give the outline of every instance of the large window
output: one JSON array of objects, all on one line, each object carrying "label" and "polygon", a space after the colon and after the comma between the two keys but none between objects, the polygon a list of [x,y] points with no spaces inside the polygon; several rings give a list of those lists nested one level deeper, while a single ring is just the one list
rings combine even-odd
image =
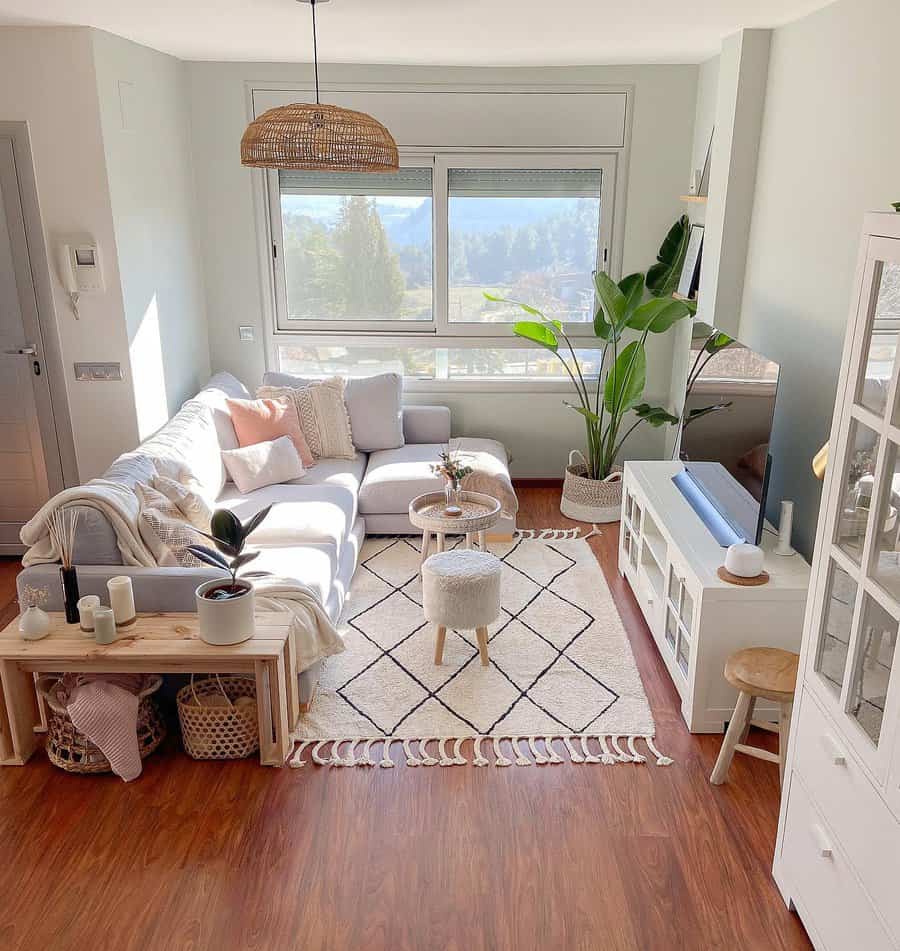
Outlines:
[{"label": "large window", "polygon": [[398,174],[377,175],[283,171],[268,174],[276,311],[273,357],[283,369],[311,375],[364,375],[388,368],[422,380],[563,379],[564,371],[551,353],[517,345],[508,324],[524,317],[519,307],[487,301],[485,293],[524,301],[567,323],[571,335],[586,337],[582,356],[591,370],[598,356],[591,328],[595,308],[592,272],[609,266],[615,161],[612,156],[566,155],[411,155]]},{"label": "large window", "polygon": [[282,330],[303,321],[432,321],[432,169],[406,168],[396,175],[280,171],[278,175],[282,257],[279,278],[285,292],[280,309]]},{"label": "large window", "polygon": [[451,168],[448,175],[449,217],[449,322],[506,322],[521,319],[520,309],[485,300],[484,291],[503,297],[526,301],[565,322],[586,322],[593,319],[593,271],[597,268],[600,215],[601,170],[597,169],[528,169]]}]

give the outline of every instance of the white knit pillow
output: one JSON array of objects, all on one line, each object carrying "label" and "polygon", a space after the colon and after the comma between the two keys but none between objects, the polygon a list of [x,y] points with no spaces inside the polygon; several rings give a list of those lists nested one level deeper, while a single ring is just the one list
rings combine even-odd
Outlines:
[{"label": "white knit pillow", "polygon": [[257,398],[274,398],[289,396],[295,403],[303,432],[314,458],[330,458],[353,459],[356,455],[348,413],[344,398],[345,380],[337,377],[323,381],[315,381],[299,388],[262,386],[257,391]]},{"label": "white knit pillow", "polygon": [[269,485],[284,483],[301,477],[306,473],[302,462],[292,439],[287,435],[274,440],[263,442],[232,450],[223,450],[222,455],[227,471],[241,494],[246,494]]},{"label": "white knit pillow", "polygon": [[178,506],[157,489],[139,482],[134,488],[140,502],[139,529],[142,540],[153,555],[157,564],[163,566],[197,567],[203,564],[186,549],[190,545],[208,545],[209,541],[187,521]]}]

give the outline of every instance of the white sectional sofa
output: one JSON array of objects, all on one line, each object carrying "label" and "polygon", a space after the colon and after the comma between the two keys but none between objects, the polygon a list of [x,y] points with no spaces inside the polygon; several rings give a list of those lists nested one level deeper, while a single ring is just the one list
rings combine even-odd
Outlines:
[{"label": "white sectional sofa", "polygon": [[[171,471],[173,460],[185,461],[187,470],[215,500],[215,506],[231,508],[243,521],[271,502],[277,503],[250,542],[262,551],[253,568],[297,579],[313,587],[333,621],[340,615],[366,532],[378,534],[415,534],[406,514],[412,498],[425,491],[440,490],[441,484],[429,469],[451,437],[450,411],[440,406],[395,406],[402,415],[402,447],[357,453],[354,459],[321,459],[301,480],[265,487],[243,496],[232,482],[226,482],[219,450],[237,447],[237,439],[226,408],[225,398],[251,398],[243,384],[230,374],[220,372],[156,434],[115,461],[102,478],[132,487],[165,468]],[[81,593],[106,596],[106,580],[116,574],[131,575],[138,611],[194,611],[194,590],[202,582],[219,576],[212,568],[124,566],[113,529],[99,510],[85,507],[80,512],[75,556]],[[57,564],[26,567],[17,578],[20,596],[26,583],[44,587],[50,592],[49,610],[63,609]],[[506,460],[505,450],[499,443],[484,439],[479,446]],[[497,534],[511,534],[515,523],[507,518],[497,529]],[[353,435],[356,444],[370,445],[362,431]],[[274,373],[264,381],[276,386],[285,380]]]}]

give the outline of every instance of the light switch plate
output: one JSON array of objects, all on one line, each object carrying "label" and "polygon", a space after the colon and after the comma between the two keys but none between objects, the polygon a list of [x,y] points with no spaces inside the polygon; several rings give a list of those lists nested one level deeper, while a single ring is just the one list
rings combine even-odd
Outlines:
[{"label": "light switch plate", "polygon": [[240,340],[250,342],[254,341],[254,327],[252,326],[243,325],[239,327],[239,336]]},{"label": "light switch plate", "polygon": [[75,379],[84,382],[121,382],[123,377],[120,363],[74,363]]}]

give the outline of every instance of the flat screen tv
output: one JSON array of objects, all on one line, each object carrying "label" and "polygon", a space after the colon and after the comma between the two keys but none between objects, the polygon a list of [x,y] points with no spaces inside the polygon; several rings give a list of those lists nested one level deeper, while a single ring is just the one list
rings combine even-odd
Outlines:
[{"label": "flat screen tv", "polygon": [[[704,520],[722,546],[741,540],[759,544],[762,535],[772,459],[769,449],[779,378],[779,365],[708,325],[695,323],[678,450],[685,471],[676,481],[688,500],[701,516],[712,514],[713,518]],[[715,529],[710,521],[719,522]]]}]

